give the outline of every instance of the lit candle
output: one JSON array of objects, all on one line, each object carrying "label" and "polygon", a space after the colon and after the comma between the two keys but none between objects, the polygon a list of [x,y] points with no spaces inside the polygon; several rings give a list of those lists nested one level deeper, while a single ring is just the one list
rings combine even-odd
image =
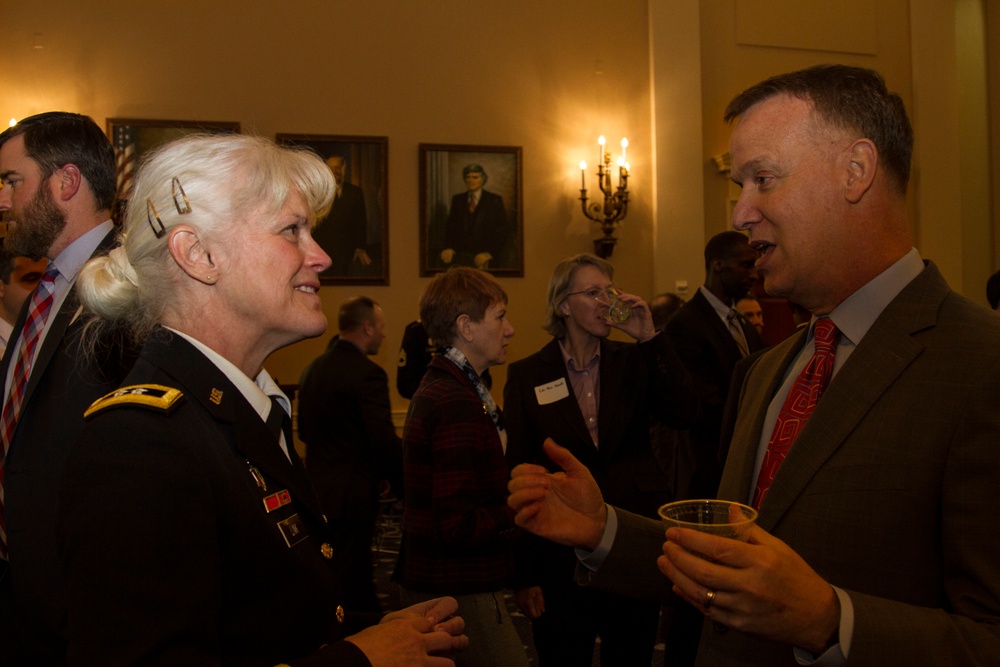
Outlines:
[{"label": "lit candle", "polygon": [[605,152],[604,150],[606,142],[605,136],[601,135],[598,140],[599,146],[599,165],[604,163],[605,159]]},{"label": "lit candle", "polygon": [[586,189],[585,176],[586,164],[585,160],[580,162],[581,178],[581,189]]},{"label": "lit candle", "polygon": [[622,160],[624,161],[626,158],[626,150],[628,145],[628,141],[627,138],[622,138],[621,142],[622,152]]}]

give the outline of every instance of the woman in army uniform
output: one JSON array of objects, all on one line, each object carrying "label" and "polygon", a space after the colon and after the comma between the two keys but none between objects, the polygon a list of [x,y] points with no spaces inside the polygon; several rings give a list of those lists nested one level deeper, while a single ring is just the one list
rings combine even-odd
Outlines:
[{"label": "woman in army uniform", "polygon": [[446,655],[467,643],[454,599],[443,598],[390,615],[372,627],[339,604],[333,536],[293,446],[287,399],[261,365],[273,351],[326,330],[317,277],[331,262],[311,237],[311,226],[333,198],[334,186],[330,172],[314,154],[282,148],[260,138],[229,135],[189,137],[163,147],[141,167],[128,208],[120,247],[85,266],[77,280],[82,302],[97,316],[91,327],[126,325],[144,343],[140,358],[121,389],[97,401],[87,412],[87,427],[71,453],[61,499],[60,531],[68,598],[69,662],[78,665],[297,665],[452,665]]}]

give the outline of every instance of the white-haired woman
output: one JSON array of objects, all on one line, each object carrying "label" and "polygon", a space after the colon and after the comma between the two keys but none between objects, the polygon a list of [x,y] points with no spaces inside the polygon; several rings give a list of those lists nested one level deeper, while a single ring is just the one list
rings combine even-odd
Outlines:
[{"label": "white-haired woman", "polygon": [[141,166],[125,219],[121,247],[85,266],[77,282],[82,301],[97,317],[93,327],[125,325],[144,342],[140,357],[121,389],[95,402],[87,413],[88,425],[71,453],[61,497],[60,536],[66,578],[70,665],[276,665],[366,665],[453,664],[441,655],[465,644],[454,600],[438,600],[388,616],[381,624],[346,635],[377,619],[357,619],[340,605],[332,534],[293,446],[287,413],[289,402],[261,365],[277,349],[326,330],[317,277],[331,262],[311,237],[311,226],[333,198],[334,184],[330,172],[314,154],[282,148],[262,138],[230,135],[188,137],[163,147]]}]

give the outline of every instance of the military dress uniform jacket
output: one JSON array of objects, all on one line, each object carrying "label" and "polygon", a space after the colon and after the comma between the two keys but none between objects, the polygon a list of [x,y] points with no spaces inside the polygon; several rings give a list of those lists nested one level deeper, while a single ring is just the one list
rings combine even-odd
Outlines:
[{"label": "military dress uniform jacket", "polygon": [[337,640],[346,635],[336,576],[337,558],[330,546],[333,537],[294,449],[291,463],[263,421],[224,374],[190,343],[162,328],[151,333],[124,387],[157,385],[162,389],[128,390],[126,396],[96,402],[84,432],[70,452],[60,505],[59,532],[69,608],[69,665],[255,665],[369,665],[368,661],[355,645]]},{"label": "military dress uniform jacket", "polygon": [[[995,538],[996,491],[1000,486],[1000,322],[991,312],[952,292],[931,263],[884,310],[830,384],[781,467],[760,510],[758,524],[794,549],[820,576],[849,593],[855,612],[849,664],[931,666],[994,665],[1000,652],[1000,542]],[[806,336],[804,331],[758,357],[743,383],[732,445],[718,497],[746,502],[750,495],[759,439],[769,403]],[[664,539],[661,524],[622,513],[614,546],[598,572],[590,583],[630,594],[645,595],[669,583],[654,567]],[[708,623],[702,634],[698,665],[768,666],[795,665],[792,648]]]}]

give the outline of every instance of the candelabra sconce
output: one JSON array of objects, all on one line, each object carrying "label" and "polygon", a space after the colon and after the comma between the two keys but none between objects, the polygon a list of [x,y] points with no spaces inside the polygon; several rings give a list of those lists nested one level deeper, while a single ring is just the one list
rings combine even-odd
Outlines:
[{"label": "candelabra sconce", "polygon": [[612,158],[610,152],[605,151],[606,138],[602,135],[598,141],[600,148],[600,159],[597,172],[600,191],[603,195],[603,201],[589,201],[586,184],[586,162],[580,162],[581,176],[581,192],[580,197],[583,213],[587,218],[600,224],[604,236],[594,240],[595,254],[602,258],[610,258],[617,242],[615,233],[628,212],[629,194],[627,187],[630,166],[626,160],[627,139],[623,138],[621,142],[622,154],[617,160],[618,170],[618,180],[617,187],[613,189],[611,172]]}]

